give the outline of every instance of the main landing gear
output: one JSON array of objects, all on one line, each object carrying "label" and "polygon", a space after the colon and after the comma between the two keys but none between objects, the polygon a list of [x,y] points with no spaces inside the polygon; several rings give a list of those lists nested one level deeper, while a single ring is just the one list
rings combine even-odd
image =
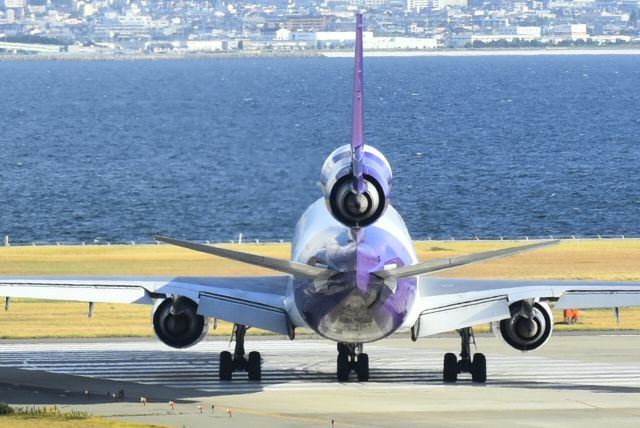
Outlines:
[{"label": "main landing gear", "polygon": [[353,369],[357,375],[357,381],[364,382],[369,380],[369,359],[367,354],[363,352],[363,344],[359,343],[338,343],[337,346],[338,353],[337,362],[337,378],[340,382],[344,382],[348,381],[350,373]]},{"label": "main landing gear", "polygon": [[220,353],[219,362],[219,380],[230,381],[234,372],[247,372],[249,380],[254,381],[261,381],[261,356],[259,352],[250,352],[245,358],[244,340],[247,327],[243,325],[234,324],[232,335],[235,339],[235,347],[233,355],[228,351],[224,351]]},{"label": "main landing gear", "polygon": [[459,373],[470,373],[472,377],[472,381],[476,383],[482,383],[486,382],[486,358],[484,354],[480,353],[474,354],[472,360],[470,348],[472,343],[475,345],[475,339],[471,328],[458,329],[461,339],[461,348],[460,359],[459,361],[454,353],[448,353],[444,355],[443,382],[456,382]]}]

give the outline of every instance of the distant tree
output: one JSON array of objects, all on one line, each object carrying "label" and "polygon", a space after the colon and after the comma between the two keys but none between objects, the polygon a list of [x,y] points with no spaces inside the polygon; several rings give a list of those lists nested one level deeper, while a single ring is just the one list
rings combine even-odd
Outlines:
[{"label": "distant tree", "polygon": [[5,40],[8,42],[19,43],[25,43],[53,45],[65,45],[65,43],[59,40],[54,38],[37,36],[31,35],[18,35],[16,36],[7,36]]}]

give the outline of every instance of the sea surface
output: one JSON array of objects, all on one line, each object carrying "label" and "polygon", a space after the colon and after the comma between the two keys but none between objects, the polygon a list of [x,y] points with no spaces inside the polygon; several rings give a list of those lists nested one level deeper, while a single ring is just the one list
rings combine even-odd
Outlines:
[{"label": "sea surface", "polygon": [[[0,234],[18,243],[151,241],[153,232],[195,240],[228,241],[242,233],[246,240],[290,240],[297,220],[307,206],[320,196],[319,175],[324,158],[335,148],[350,141],[353,60],[337,58],[254,58],[171,61],[91,62],[0,62]],[[473,238],[620,235],[640,237],[640,56],[592,56],[367,58],[365,62],[365,130],[367,143],[381,149],[394,169],[393,200],[414,238]]]}]

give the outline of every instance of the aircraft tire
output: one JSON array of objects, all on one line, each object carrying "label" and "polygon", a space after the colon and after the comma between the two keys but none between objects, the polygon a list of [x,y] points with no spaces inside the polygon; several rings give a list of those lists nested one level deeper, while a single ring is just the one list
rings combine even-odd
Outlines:
[{"label": "aircraft tire", "polygon": [[220,352],[219,363],[219,379],[224,381],[228,381],[232,380],[233,366],[233,358],[230,352],[226,351]]},{"label": "aircraft tire", "polygon": [[486,358],[484,354],[480,353],[476,353],[473,358],[472,367],[471,372],[472,370],[472,381],[475,383],[486,383]]},{"label": "aircraft tire", "polygon": [[337,377],[338,381],[343,382],[348,381],[349,377],[350,369],[349,358],[347,354],[343,353],[339,353],[337,359]]},{"label": "aircraft tire", "polygon": [[337,343],[337,350],[339,354],[342,354],[349,355],[349,348],[346,344],[342,343]]},{"label": "aircraft tire", "polygon": [[358,381],[365,382],[369,380],[369,359],[368,354],[364,353],[359,355],[358,354],[356,365],[356,370]]},{"label": "aircraft tire", "polygon": [[248,377],[250,381],[261,381],[261,356],[259,352],[254,351],[249,353],[248,360],[247,369],[248,373]]},{"label": "aircraft tire", "polygon": [[444,357],[443,368],[443,382],[456,382],[457,380],[458,369],[457,358],[455,354],[451,353],[446,353]]}]

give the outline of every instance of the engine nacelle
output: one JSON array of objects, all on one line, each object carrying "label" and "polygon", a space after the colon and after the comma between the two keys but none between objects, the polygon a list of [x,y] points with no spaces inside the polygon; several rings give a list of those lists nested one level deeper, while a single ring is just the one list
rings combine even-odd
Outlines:
[{"label": "engine nacelle", "polygon": [[370,146],[364,146],[364,166],[363,170],[366,189],[364,193],[358,195],[352,191],[353,185],[351,150],[350,145],[345,145],[337,149],[329,155],[322,168],[321,177],[323,192],[328,209],[339,222],[349,227],[362,227],[372,224],[382,216],[389,203],[392,174],[390,166],[385,157],[377,150]]},{"label": "engine nacelle", "polygon": [[[510,307],[511,317],[491,324],[491,328],[496,337],[501,339],[513,348],[525,352],[535,350],[543,346],[551,336],[553,329],[553,315],[549,305],[545,302],[534,302],[532,308],[527,301],[521,301],[512,304]],[[526,315],[531,313],[531,319]]]},{"label": "engine nacelle", "polygon": [[159,340],[165,344],[174,348],[184,348],[192,346],[198,343],[205,337],[208,332],[208,318],[201,315],[197,314],[197,304],[190,299],[181,296],[176,298],[168,298],[158,302],[154,307],[152,314],[152,318],[154,331]]}]

